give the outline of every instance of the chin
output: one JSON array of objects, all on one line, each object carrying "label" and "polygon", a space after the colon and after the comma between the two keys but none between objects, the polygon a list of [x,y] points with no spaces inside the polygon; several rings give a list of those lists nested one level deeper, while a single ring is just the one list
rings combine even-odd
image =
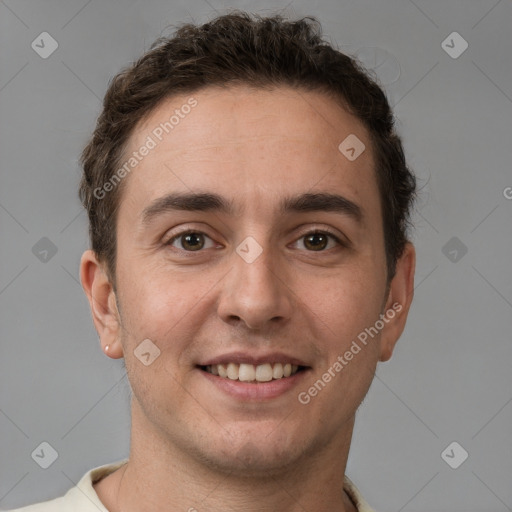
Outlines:
[{"label": "chin", "polygon": [[[287,472],[292,468],[297,466],[297,462],[306,455],[304,448],[304,440],[295,439],[293,435],[287,435],[281,431],[280,435],[273,435],[272,431],[268,432],[262,430],[256,434],[248,434],[242,435],[239,431],[237,436],[230,439],[227,435],[213,443],[209,443],[202,455],[202,462],[220,472],[233,475],[234,472],[242,478],[256,477],[261,478],[272,478],[280,474]],[[211,450],[216,448],[215,453]]]},{"label": "chin", "polygon": [[216,470],[233,476],[233,472],[241,478],[262,478],[267,479],[274,478],[278,475],[288,472],[293,465],[297,458],[297,454],[281,451],[278,453],[274,452],[268,453],[270,450],[264,450],[251,443],[247,443],[236,452],[216,454],[209,457],[209,462]]}]

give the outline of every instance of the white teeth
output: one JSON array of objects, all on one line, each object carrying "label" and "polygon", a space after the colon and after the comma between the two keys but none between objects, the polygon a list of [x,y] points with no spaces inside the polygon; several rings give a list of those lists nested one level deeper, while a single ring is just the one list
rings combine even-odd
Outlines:
[{"label": "white teeth", "polygon": [[284,374],[283,367],[284,366],[280,363],[276,363],[273,368],[273,378],[276,379],[282,378]]},{"label": "white teeth", "polygon": [[268,364],[258,365],[256,368],[256,380],[260,382],[267,382],[272,380],[273,376],[273,370],[271,365],[267,363]]},{"label": "white teeth", "polygon": [[227,376],[227,371],[224,365],[220,364],[218,365],[212,365],[211,368],[212,368],[215,366],[217,366],[218,371],[218,375],[223,378],[226,378]]},{"label": "white teeth", "polygon": [[227,367],[227,377],[232,380],[238,380],[239,376],[239,368],[237,364],[233,363],[229,363]]},{"label": "white teeth", "polygon": [[259,365],[230,363],[226,365],[221,364],[215,365],[210,365],[205,367],[207,372],[222,378],[227,378],[231,380],[238,380],[244,382],[268,382],[274,379],[280,379],[284,377],[289,377],[297,372],[299,367],[297,365],[277,363],[272,364],[266,363]]},{"label": "white teeth", "polygon": [[256,378],[257,373],[253,365],[249,364],[240,364],[239,369],[239,375],[238,379],[241,381],[248,382],[255,380]]}]

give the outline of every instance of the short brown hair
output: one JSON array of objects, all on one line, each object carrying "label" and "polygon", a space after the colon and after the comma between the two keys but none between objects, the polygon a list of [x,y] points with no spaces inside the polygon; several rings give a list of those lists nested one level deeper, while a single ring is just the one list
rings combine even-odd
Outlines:
[{"label": "short brown hair", "polygon": [[320,91],[332,97],[363,122],[370,134],[376,166],[375,170],[381,198],[388,281],[394,276],[397,260],[402,254],[407,238],[407,229],[416,188],[416,182],[406,163],[400,137],[395,132],[393,114],[382,89],[354,59],[342,53],[323,40],[319,23],[313,16],[294,21],[285,20],[281,16],[263,17],[236,11],[199,26],[188,24],[181,26],[171,38],[158,38],[147,53],[131,66],[116,75],[109,85],[92,138],[82,153],[83,174],[78,195],[88,213],[91,245],[100,261],[104,261],[115,286],[116,234],[116,217],[123,186],[114,187],[106,199],[98,198],[95,192],[111,179],[121,162],[122,155],[137,124],[166,98],[176,94],[191,93],[210,86],[226,86],[242,84],[263,88],[285,85],[308,91]]}]

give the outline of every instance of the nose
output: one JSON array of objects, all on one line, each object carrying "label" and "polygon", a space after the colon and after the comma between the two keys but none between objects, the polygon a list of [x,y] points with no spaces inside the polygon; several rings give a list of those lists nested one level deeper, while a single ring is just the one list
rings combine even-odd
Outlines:
[{"label": "nose", "polygon": [[232,325],[244,323],[247,328],[254,330],[264,330],[285,323],[291,318],[293,300],[293,294],[289,280],[277,255],[272,253],[268,248],[263,248],[261,254],[252,262],[241,257],[237,252],[233,252],[233,266],[222,282],[223,286],[218,304],[218,313],[222,320]]}]

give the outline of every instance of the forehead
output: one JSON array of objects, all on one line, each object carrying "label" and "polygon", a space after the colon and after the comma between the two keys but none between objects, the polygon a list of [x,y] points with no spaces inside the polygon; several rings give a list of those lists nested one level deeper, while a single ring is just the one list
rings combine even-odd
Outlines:
[{"label": "forehead", "polygon": [[[319,92],[309,92],[283,87],[267,90],[238,86],[230,88],[207,88],[190,95],[176,95],[161,102],[134,130],[125,153],[125,160],[145,146],[150,147],[140,159],[124,185],[123,200],[132,202],[137,208],[163,194],[173,190],[188,192],[198,188],[212,190],[235,199],[244,197],[246,207],[250,197],[264,202],[284,193],[314,191],[315,187],[325,190],[337,188],[356,201],[366,195],[373,196],[373,203],[379,202],[369,135],[361,121],[347,112],[334,100]],[[367,147],[356,160],[349,160],[339,147],[349,137],[350,142],[354,136]]]}]

